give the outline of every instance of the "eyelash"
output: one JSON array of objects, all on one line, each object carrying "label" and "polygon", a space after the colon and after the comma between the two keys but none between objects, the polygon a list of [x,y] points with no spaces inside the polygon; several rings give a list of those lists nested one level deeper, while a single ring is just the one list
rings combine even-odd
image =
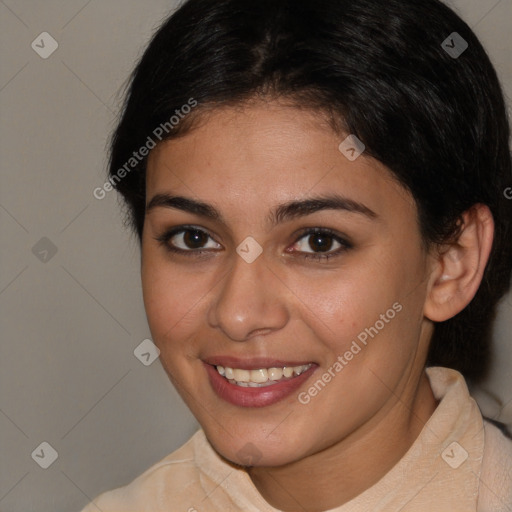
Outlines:
[{"label": "eyelash", "polygon": [[[337,257],[353,248],[353,245],[346,239],[337,234],[336,232],[328,228],[306,228],[301,233],[292,245],[296,244],[302,239],[308,236],[315,235],[326,235],[332,238],[342,246],[333,252],[320,253],[300,253],[300,256],[307,260],[327,261],[333,257]],[[161,244],[168,252],[193,257],[204,257],[205,253],[211,252],[208,250],[194,249],[184,250],[172,246],[169,242],[174,236],[191,231],[195,231],[206,235],[213,240],[213,238],[205,231],[194,226],[180,226],[182,227],[173,228],[156,237],[155,240]]]}]

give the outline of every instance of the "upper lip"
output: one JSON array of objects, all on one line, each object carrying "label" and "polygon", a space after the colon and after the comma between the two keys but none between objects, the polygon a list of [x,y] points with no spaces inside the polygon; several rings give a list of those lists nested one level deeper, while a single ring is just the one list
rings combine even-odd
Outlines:
[{"label": "upper lip", "polygon": [[274,368],[290,367],[314,364],[312,361],[299,361],[281,360],[265,357],[245,358],[241,358],[230,356],[219,355],[205,358],[202,362],[215,366],[220,366],[238,369],[252,370],[266,368]]}]

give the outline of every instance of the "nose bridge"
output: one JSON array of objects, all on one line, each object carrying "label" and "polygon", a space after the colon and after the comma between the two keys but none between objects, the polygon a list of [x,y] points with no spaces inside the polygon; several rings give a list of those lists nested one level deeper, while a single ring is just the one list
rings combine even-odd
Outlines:
[{"label": "nose bridge", "polygon": [[[279,282],[268,267],[262,255],[252,262],[245,261],[242,256],[235,254],[227,274],[218,288],[218,293],[210,307],[209,314],[209,322],[211,326],[222,330],[226,336],[237,341],[245,341],[255,334],[267,333],[281,328],[286,324],[288,317],[286,305],[281,295]],[[245,247],[241,246],[240,251]],[[275,281],[274,286],[271,281]]]}]

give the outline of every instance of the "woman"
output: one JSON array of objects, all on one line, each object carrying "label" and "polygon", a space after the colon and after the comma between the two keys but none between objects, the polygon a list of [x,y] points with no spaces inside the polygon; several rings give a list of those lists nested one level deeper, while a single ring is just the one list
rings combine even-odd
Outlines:
[{"label": "woman", "polygon": [[141,242],[144,301],[152,336],[168,375],[203,428],[184,445],[127,486],[101,495],[86,511],[336,511],[479,511],[512,509],[512,443],[497,427],[484,419],[467,390],[465,378],[475,380],[485,371],[493,311],[509,285],[512,265],[512,203],[505,194],[512,182],[506,113],[500,86],[486,53],[468,26],[438,0],[413,1],[391,0],[189,0],[159,29],[134,72],[123,115],[113,139],[109,180],[125,198],[130,220]]}]

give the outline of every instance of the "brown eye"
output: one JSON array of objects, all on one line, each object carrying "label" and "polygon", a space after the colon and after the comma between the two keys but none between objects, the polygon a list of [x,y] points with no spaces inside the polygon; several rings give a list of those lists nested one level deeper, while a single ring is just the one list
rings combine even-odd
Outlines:
[{"label": "brown eye", "polygon": [[192,249],[198,249],[203,247],[207,243],[209,236],[205,233],[201,231],[197,230],[188,230],[184,232],[183,238],[183,242],[187,248]]},{"label": "brown eye", "polygon": [[201,229],[190,227],[183,227],[179,228],[175,228],[155,238],[157,241],[170,251],[184,253],[201,253],[205,250],[218,250],[222,248],[208,233]]},{"label": "brown eye", "polygon": [[318,253],[327,253],[347,246],[349,245],[337,236],[328,232],[322,231],[316,231],[303,234],[303,236],[296,242],[295,247],[299,252],[311,254]]},{"label": "brown eye", "polygon": [[326,261],[333,257],[340,256],[344,253],[353,248],[353,244],[341,235],[327,228],[311,228],[302,233],[300,237],[288,252],[295,252],[306,259]]},{"label": "brown eye", "polygon": [[316,233],[309,235],[308,240],[309,247],[315,252],[326,252],[331,250],[334,242],[333,236],[328,234],[320,233]]}]

